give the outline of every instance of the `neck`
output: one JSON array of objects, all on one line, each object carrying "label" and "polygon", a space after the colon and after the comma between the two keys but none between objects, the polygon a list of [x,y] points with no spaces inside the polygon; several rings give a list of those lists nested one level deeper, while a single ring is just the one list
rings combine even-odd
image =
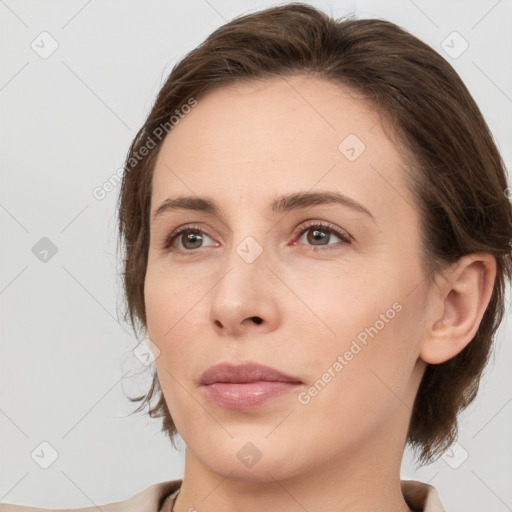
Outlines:
[{"label": "neck", "polygon": [[385,443],[368,442],[363,449],[345,451],[335,455],[317,467],[309,467],[307,473],[298,473],[281,479],[279,467],[269,468],[265,471],[267,477],[260,477],[256,480],[234,480],[230,471],[223,474],[211,470],[187,448],[186,455],[185,468],[182,486],[174,507],[174,512],[185,512],[205,510],[212,512],[254,512],[263,510],[269,512],[288,510],[306,510],[310,512],[361,512],[369,510],[378,510],[382,512],[411,512],[403,497],[400,487],[400,467],[403,450],[403,445],[391,445],[388,438]]}]

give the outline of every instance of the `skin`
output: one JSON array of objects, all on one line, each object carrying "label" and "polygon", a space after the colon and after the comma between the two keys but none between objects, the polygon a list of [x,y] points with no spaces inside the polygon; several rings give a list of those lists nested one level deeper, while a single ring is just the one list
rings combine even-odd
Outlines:
[{"label": "skin", "polygon": [[[152,220],[145,292],[148,336],[160,352],[155,362],[162,392],[186,448],[184,480],[174,510],[241,511],[409,511],[400,489],[400,468],[413,402],[427,363],[437,364],[457,355],[473,337],[490,298],[496,270],[494,257],[483,253],[466,256],[428,287],[420,263],[420,225],[417,211],[405,181],[406,172],[399,148],[386,134],[379,114],[346,88],[314,77],[298,76],[230,86],[208,93],[166,137],[156,162],[152,186],[151,213],[167,198],[182,195],[206,196],[218,202],[223,216],[184,210],[168,212]],[[302,386],[255,409],[232,411],[206,399],[197,381],[208,367],[223,362],[256,361],[301,379]],[[323,190],[343,193],[368,208],[374,218],[340,205],[317,205],[286,213],[271,214],[267,207],[276,196],[293,192]],[[403,307],[306,405],[299,402],[297,393],[307,391],[366,328],[372,326],[397,302]],[[190,223],[200,225],[199,243],[178,235],[172,246],[190,254],[170,251],[163,246],[171,231]],[[328,241],[315,240],[305,221],[328,222],[352,237],[351,243],[345,243],[332,231],[323,231]],[[355,134],[367,148],[352,162],[337,148],[348,134]],[[250,235],[264,251],[250,264],[235,249]],[[261,452],[261,460],[247,468],[236,455],[248,441]]]}]

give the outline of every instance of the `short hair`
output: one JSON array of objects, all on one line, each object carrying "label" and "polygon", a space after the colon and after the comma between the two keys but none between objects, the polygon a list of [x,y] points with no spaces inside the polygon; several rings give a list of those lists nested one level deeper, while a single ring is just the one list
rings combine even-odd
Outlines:
[{"label": "short hair", "polygon": [[[437,274],[466,254],[483,251],[496,257],[497,271],[492,294],[475,336],[456,356],[440,364],[428,364],[416,395],[407,434],[407,444],[415,450],[420,466],[433,462],[456,440],[458,433],[457,415],[475,399],[504,310],[505,279],[511,280],[512,207],[509,201],[505,167],[486,122],[466,86],[450,64],[432,48],[394,23],[380,19],[359,19],[349,16],[336,20],[310,5],[294,2],[237,17],[219,28],[175,65],[161,89],[147,118],[132,142],[127,155],[118,203],[119,226],[118,241],[124,252],[123,280],[125,299],[124,321],[129,321],[137,336],[146,326],[144,283],[148,257],[151,183],[155,162],[164,138],[154,136],[182,106],[193,98],[198,100],[208,92],[235,83],[249,83],[300,74],[324,79],[362,94],[373,107],[380,110],[391,127],[407,167],[407,182],[417,206],[421,223],[422,266],[428,283],[433,283]],[[155,371],[149,392],[129,400],[141,402],[135,413],[148,404],[150,417],[163,417],[162,428],[173,444],[176,431]],[[140,149],[151,139],[155,147],[142,157]]]}]

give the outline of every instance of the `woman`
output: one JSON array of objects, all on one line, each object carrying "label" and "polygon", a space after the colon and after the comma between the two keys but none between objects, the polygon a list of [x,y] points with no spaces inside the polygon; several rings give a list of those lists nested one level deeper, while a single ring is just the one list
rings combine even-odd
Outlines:
[{"label": "woman", "polygon": [[[186,445],[184,479],[157,483],[124,502],[102,506],[102,510],[193,511],[357,511],[361,510],[442,512],[444,508],[435,487],[418,481],[400,480],[400,464],[406,443],[416,450],[420,464],[435,461],[457,438],[457,415],[473,401],[504,309],[504,287],[511,274],[512,215],[503,163],[479,109],[455,71],[435,51],[394,24],[380,20],[334,20],[309,5],[289,4],[238,18],[221,27],[174,68],[128,152],[119,203],[119,232],[124,251],[124,279],[128,316],[138,336],[146,337],[157,369],[152,387],[140,406],[159,398],[150,414],[163,417],[163,430],[172,439],[178,431]],[[1,512],[24,512],[26,507],[1,505]]]}]

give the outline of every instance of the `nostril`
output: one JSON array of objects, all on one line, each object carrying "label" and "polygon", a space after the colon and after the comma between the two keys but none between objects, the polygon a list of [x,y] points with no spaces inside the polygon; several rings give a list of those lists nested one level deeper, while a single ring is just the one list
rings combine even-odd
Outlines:
[{"label": "nostril", "polygon": [[255,323],[259,325],[260,324],[262,323],[262,319],[259,317],[251,317],[251,318]]}]

